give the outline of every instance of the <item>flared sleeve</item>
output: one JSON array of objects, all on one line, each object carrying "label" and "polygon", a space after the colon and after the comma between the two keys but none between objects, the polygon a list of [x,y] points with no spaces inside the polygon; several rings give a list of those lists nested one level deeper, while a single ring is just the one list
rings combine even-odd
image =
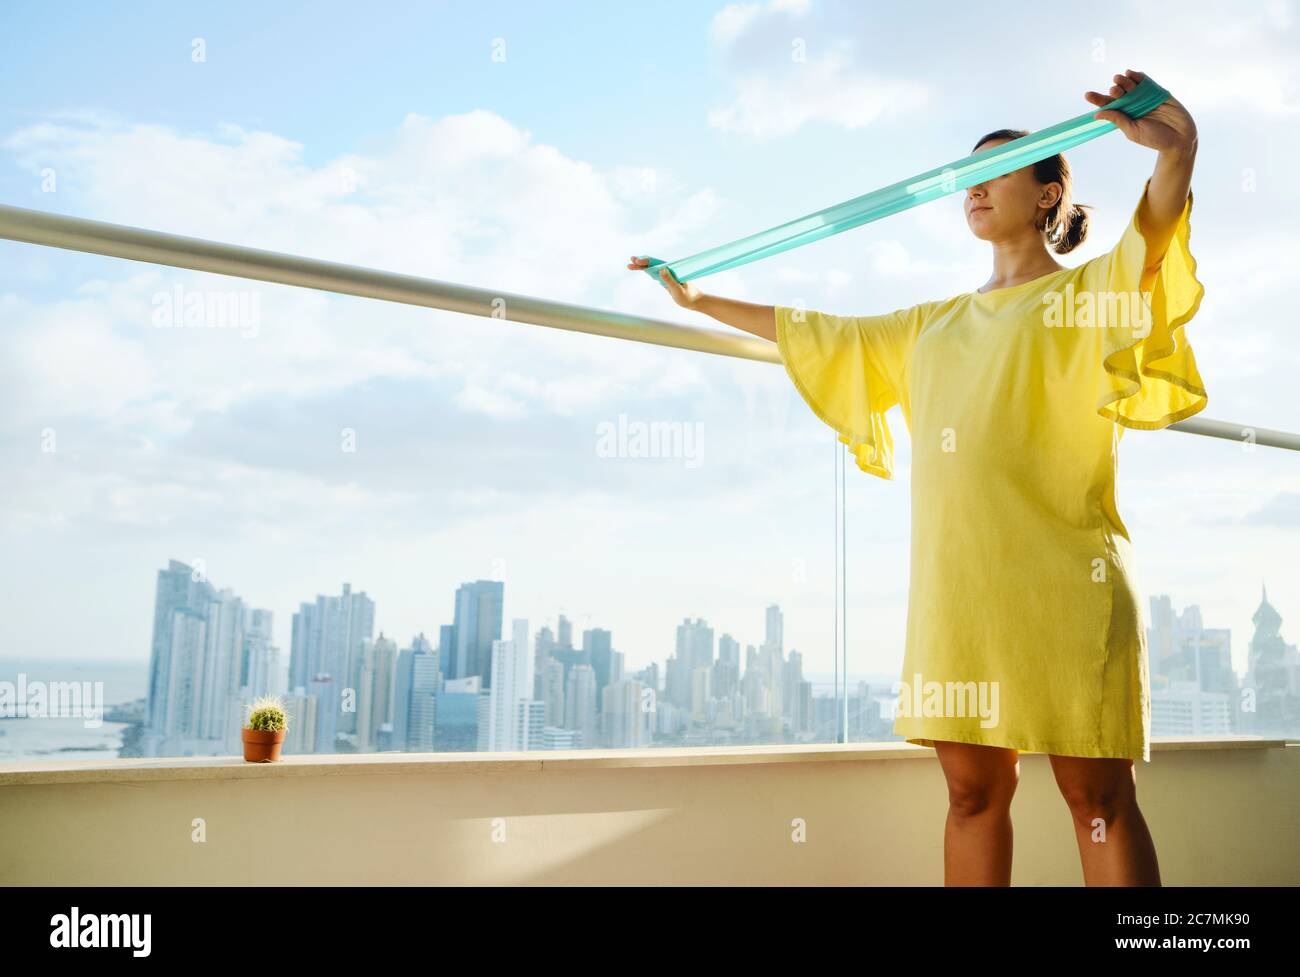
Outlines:
[{"label": "flared sleeve", "polygon": [[815,415],[839,434],[839,441],[847,445],[861,470],[885,479],[893,478],[893,440],[884,412],[899,403],[906,392],[904,379],[908,361],[930,302],[884,314],[867,316],[842,316],[787,306],[775,306],[777,344],[782,361],[793,384]]},{"label": "flared sleeve", "polygon": [[1189,245],[1192,196],[1190,192],[1165,254],[1154,274],[1149,269],[1146,241],[1140,229],[1138,216],[1147,186],[1117,245],[1109,253],[1091,261],[1083,283],[1094,305],[1102,365],[1097,410],[1103,416],[1131,429],[1155,430],[1195,414],[1206,406],[1207,396],[1185,328],[1199,308],[1204,292]]}]

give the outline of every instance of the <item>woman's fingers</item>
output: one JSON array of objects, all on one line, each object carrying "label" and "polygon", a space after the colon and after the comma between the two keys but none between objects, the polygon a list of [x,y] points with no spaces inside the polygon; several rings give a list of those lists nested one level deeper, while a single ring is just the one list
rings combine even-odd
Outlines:
[{"label": "woman's fingers", "polygon": [[1099,106],[1104,106],[1133,90],[1146,77],[1144,73],[1129,69],[1123,74],[1117,74],[1113,76],[1113,83],[1109,90],[1109,94],[1092,91],[1085,92],[1085,99]]},{"label": "woman's fingers", "polygon": [[1118,90],[1117,94],[1123,94],[1134,89],[1145,77],[1144,73],[1129,68],[1124,74],[1119,74],[1115,75],[1115,86]]},{"label": "woman's fingers", "polygon": [[1137,123],[1123,112],[1115,110],[1103,110],[1093,114],[1094,119],[1111,122],[1127,137],[1131,139],[1135,138],[1137,131],[1136,127]]},{"label": "woman's fingers", "polygon": [[690,301],[684,285],[676,279],[668,268],[660,268],[659,276],[669,291],[671,296],[676,303],[685,307],[690,307]]}]

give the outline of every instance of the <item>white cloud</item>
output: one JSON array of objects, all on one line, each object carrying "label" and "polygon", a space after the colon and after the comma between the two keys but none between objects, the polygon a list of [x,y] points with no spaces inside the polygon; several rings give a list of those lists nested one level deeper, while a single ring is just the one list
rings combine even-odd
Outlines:
[{"label": "white cloud", "polygon": [[787,136],[808,124],[820,122],[851,129],[860,128],[881,120],[911,113],[927,106],[932,95],[924,83],[878,76],[855,67],[848,52],[840,45],[824,51],[810,51],[807,62],[791,64],[778,73],[748,72],[735,79],[736,92],[730,103],[709,113],[709,124],[718,129],[761,137]]},{"label": "white cloud", "polygon": [[[127,125],[97,113],[73,113],[14,132],[4,143],[19,164],[34,171],[51,164],[59,171],[61,208],[82,216],[398,271],[513,293],[584,302],[631,292],[659,317],[669,310],[663,295],[621,268],[631,239],[668,252],[699,236],[720,203],[708,188],[679,200],[668,179],[645,180],[653,169],[619,165],[607,173],[539,142],[495,113],[478,110],[438,119],[408,114],[387,145],[368,155],[351,154],[313,166],[303,165],[301,145],[274,135],[222,124],[212,136],[184,134],[157,125]],[[11,405],[38,416],[55,409],[103,416],[153,414],[164,431],[196,410],[223,409],[270,395],[301,399],[382,377],[469,377],[456,404],[492,415],[565,410],[643,385],[616,344],[585,336],[167,268],[113,265],[129,268],[122,278],[85,282],[72,297],[39,303],[8,297],[1,349]],[[153,296],[179,286],[187,292],[255,292],[262,320],[252,338],[228,330],[154,329],[149,325]],[[624,201],[631,191],[651,190],[656,226],[638,231]],[[562,375],[543,385],[520,383],[543,352]]]},{"label": "white cloud", "polygon": [[[791,134],[809,123],[819,122],[855,129],[924,107],[931,99],[929,85],[907,79],[889,77],[860,66],[852,45],[815,22],[792,24],[805,18],[811,7],[809,0],[772,0],[767,4],[733,4],[723,8],[712,20],[711,37],[734,80],[735,92],[729,103],[709,112],[708,121],[713,128],[764,138]],[[802,33],[791,33],[796,25]]]}]

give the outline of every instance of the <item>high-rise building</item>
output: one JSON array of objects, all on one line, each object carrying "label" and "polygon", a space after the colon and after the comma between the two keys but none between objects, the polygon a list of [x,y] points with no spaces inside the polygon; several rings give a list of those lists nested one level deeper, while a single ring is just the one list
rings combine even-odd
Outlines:
[{"label": "high-rise building", "polygon": [[580,664],[570,668],[565,684],[565,710],[563,727],[579,732],[579,743],[582,748],[593,748],[598,745],[598,720],[596,679],[594,670],[590,665]]},{"label": "high-rise building", "polygon": [[216,590],[196,568],[172,559],[166,569],[158,572],[146,707],[146,723],[140,749],[146,755],[213,755],[228,752],[233,723],[239,716],[238,704],[248,699],[247,680],[251,666],[255,678],[265,675],[273,650],[269,645],[270,611],[251,610],[230,590]]},{"label": "high-rise building", "polygon": [[541,748],[548,751],[557,750],[574,750],[582,748],[580,734],[576,731],[557,727],[547,726],[543,732],[543,744]]},{"label": "high-rise building", "polygon": [[518,707],[519,722],[522,733],[520,741],[524,750],[541,750],[546,748],[545,704],[539,700],[531,698],[520,700]]},{"label": "high-rise building", "polygon": [[598,690],[603,689],[618,677],[614,673],[612,635],[610,631],[603,629],[588,629],[583,632],[582,641],[582,649],[585,654],[585,659],[595,671]]},{"label": "high-rise building", "polygon": [[240,678],[241,698],[250,702],[260,697],[279,694],[279,649],[273,645],[273,616],[270,610],[253,609],[250,613],[245,634],[245,646],[243,666]]},{"label": "high-rise building", "polygon": [[[360,684],[363,644],[374,636],[375,603],[363,592],[353,593],[349,583],[343,583],[341,596],[318,595],[314,604],[303,603],[293,617],[289,685],[291,690],[315,686],[322,691],[328,690],[337,698],[319,703],[318,712],[323,719],[325,713],[335,713],[335,718],[328,724],[338,733],[355,734],[357,730],[357,709],[353,708],[343,711],[345,693],[351,703],[356,701]],[[333,682],[325,683],[320,678],[329,675]]]},{"label": "high-rise building", "polygon": [[492,656],[493,642],[500,639],[502,633],[504,598],[504,582],[492,580],[480,580],[462,584],[456,592],[454,626],[455,651],[450,662],[446,662],[448,679],[459,679],[477,675],[482,677],[484,688],[490,688],[492,683]]},{"label": "high-rise building", "polygon": [[544,703],[536,718],[529,703],[533,703],[533,663],[527,619],[517,618],[512,621],[512,638],[494,640],[492,651],[492,671],[496,679],[488,691],[489,707],[487,727],[480,730],[479,749],[494,752],[527,750],[541,746],[541,731],[544,726]]},{"label": "high-rise building", "polygon": [[486,716],[490,697],[482,694],[480,676],[473,676],[465,679],[445,681],[436,696],[436,736],[433,748],[440,752],[472,752],[478,749],[479,730],[481,725],[480,716]]},{"label": "high-rise building", "polygon": [[[174,730],[184,725],[194,711],[192,703],[178,701],[175,695],[176,689],[189,690],[194,682],[194,675],[181,672],[179,658],[186,654],[198,658],[198,650],[184,651],[176,645],[176,639],[201,644],[206,639],[203,630],[207,608],[213,597],[214,590],[197,570],[179,561],[171,560],[167,569],[158,571],[147,695],[147,731],[154,736],[166,736],[169,728]],[[185,634],[185,627],[178,627],[178,615],[189,615],[198,633]]]},{"label": "high-rise building", "polygon": [[1248,668],[1244,686],[1251,694],[1253,708],[1242,713],[1243,731],[1258,735],[1273,736],[1296,736],[1300,731],[1300,657],[1296,645],[1286,643],[1281,632],[1282,616],[1268,600],[1266,588],[1262,588],[1261,602],[1252,618],[1255,627],[1248,653]]},{"label": "high-rise building", "polygon": [[[542,701],[546,701],[545,683],[547,679],[548,666],[552,661],[552,656],[557,647],[552,630],[544,625],[537,633],[534,640],[534,697]],[[562,682],[563,667],[561,663],[561,684]],[[548,706],[548,717],[550,712]]]},{"label": "high-rise building", "polygon": [[784,649],[783,624],[783,615],[778,605],[770,605],[766,608],[765,617],[765,644],[769,647],[783,653]]},{"label": "high-rise building", "polygon": [[393,692],[397,655],[396,643],[381,633],[377,640],[363,642],[363,656],[358,698],[357,731],[357,749],[361,752],[375,752],[379,747],[381,729],[387,727],[391,732],[393,719]]},{"label": "high-rise building", "polygon": [[1164,687],[1152,690],[1151,699],[1152,734],[1159,736],[1177,736],[1230,735],[1233,730],[1233,696],[1226,693],[1210,692],[1202,689],[1196,681],[1173,680]]},{"label": "high-rise building", "polygon": [[635,680],[620,680],[604,689],[602,694],[601,745],[613,749],[645,747],[649,742],[650,714],[644,707],[643,685]]},{"label": "high-rise building", "polygon": [[765,612],[765,637],[760,654],[769,700],[772,704],[772,716],[780,720],[793,715],[794,689],[788,679],[784,654],[783,615],[777,605],[770,605]]},{"label": "high-rise building", "polygon": [[441,653],[432,648],[422,634],[413,640],[411,648],[403,651],[399,657],[398,676],[396,684],[394,714],[394,749],[413,752],[430,752],[436,749],[436,735],[438,712],[436,697],[443,682],[441,670]]},{"label": "high-rise building", "polygon": [[699,666],[694,669],[691,676],[692,683],[691,712],[691,720],[698,725],[704,725],[710,723],[712,718],[712,694],[710,684],[712,667]]},{"label": "high-rise building", "polygon": [[166,662],[165,667],[166,683],[159,692],[161,705],[160,725],[151,731],[151,744],[157,755],[194,754],[193,746],[183,745],[196,739],[201,715],[201,677],[206,646],[207,604],[200,608],[180,607],[174,609],[170,619],[171,630],[165,641]]},{"label": "high-rise building", "polygon": [[1151,691],[1151,732],[1153,736],[1218,735],[1230,734],[1234,728],[1234,707],[1238,686],[1231,662],[1231,630],[1205,628],[1199,607],[1191,604],[1178,613],[1168,595],[1150,597],[1150,625],[1146,632]]},{"label": "high-rise building", "polygon": [[548,660],[544,666],[544,673],[541,679],[541,700],[545,705],[545,720],[548,727],[565,728],[565,686],[564,677],[565,669],[562,661]]},{"label": "high-rise building", "polygon": [[398,657],[395,676],[393,702],[393,730],[392,749],[399,751],[428,752],[434,750],[436,708],[435,697],[441,681],[440,663],[441,655],[421,633],[414,638],[410,648],[402,650]]},{"label": "high-rise building", "polygon": [[802,655],[792,648],[790,654],[781,669],[783,697],[783,715],[788,718],[792,730],[798,736],[810,733],[813,727],[814,719],[811,710],[811,683],[805,681],[802,671]]},{"label": "high-rise building", "polygon": [[735,667],[738,673],[740,664],[740,643],[729,633],[725,633],[718,638],[718,661]]},{"label": "high-rise building", "polygon": [[1231,633],[1229,629],[1209,629],[1204,626],[1198,605],[1189,605],[1180,613],[1175,611],[1169,596],[1161,595],[1149,599],[1151,624],[1147,631],[1148,658],[1153,691],[1173,682],[1192,682],[1204,691],[1234,695],[1237,690],[1237,680],[1231,664]]},{"label": "high-rise building", "polygon": [[694,620],[686,619],[677,626],[675,656],[667,662],[665,697],[675,705],[691,714],[695,714],[694,700],[696,691],[696,670],[700,668],[711,669],[714,655],[714,631],[702,618]]},{"label": "high-rise building", "polygon": [[316,699],[315,712],[316,720],[314,728],[315,736],[312,752],[324,754],[331,754],[337,752],[337,740],[339,732],[339,710],[337,706],[341,699],[337,678],[327,673],[320,673],[310,679],[303,689],[304,693]]},{"label": "high-rise building", "polygon": [[223,739],[227,723],[227,711],[232,701],[238,701],[245,639],[245,621],[247,609],[242,600],[227,589],[217,593],[207,607],[203,661],[200,677],[199,714],[196,733],[201,739]]},{"label": "high-rise building", "polygon": [[285,741],[282,745],[282,753],[303,754],[315,752],[316,736],[316,717],[317,699],[312,695],[291,693],[283,697],[284,706],[287,717]]}]

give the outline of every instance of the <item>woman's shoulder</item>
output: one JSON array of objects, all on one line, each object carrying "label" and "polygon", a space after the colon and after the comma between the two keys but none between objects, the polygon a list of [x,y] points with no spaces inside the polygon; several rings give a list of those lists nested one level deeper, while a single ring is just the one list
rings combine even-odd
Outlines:
[{"label": "woman's shoulder", "polygon": [[967,305],[974,293],[969,291],[923,302],[917,308],[923,321],[929,321],[941,318],[961,309]]}]

